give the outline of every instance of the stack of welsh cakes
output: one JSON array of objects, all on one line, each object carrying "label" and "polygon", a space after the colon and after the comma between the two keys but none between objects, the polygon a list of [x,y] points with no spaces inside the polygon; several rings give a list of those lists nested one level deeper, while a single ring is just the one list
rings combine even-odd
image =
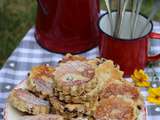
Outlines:
[{"label": "stack of welsh cakes", "polygon": [[64,58],[55,69],[54,75],[54,79],[55,85],[54,84],[55,92],[54,90],[55,96],[51,97],[50,100],[54,110],[59,114],[63,114],[62,115],[67,117],[68,118],[81,117],[86,116],[90,118],[91,119],[93,115],[99,100],[100,100],[100,93],[102,90],[106,85],[107,81],[116,80],[121,80],[122,78],[123,72],[120,71],[118,66],[115,66],[112,61],[107,60],[103,59],[97,59],[99,58],[89,60],[85,59],[82,59],[81,56],[76,56],[66,55]]},{"label": "stack of welsh cakes", "polygon": [[[48,116],[48,118],[53,118],[58,117],[59,120],[115,120],[134,120],[138,119],[140,114],[143,110],[143,98],[140,93],[137,87],[132,83],[130,83],[123,78],[123,73],[120,69],[119,66],[114,64],[113,61],[104,59],[102,58],[88,59],[82,56],[67,54],[58,64],[56,67],[49,66],[43,65],[33,67],[28,77],[26,88],[18,89],[14,89],[11,93],[9,97],[9,101],[13,107],[17,109],[22,112],[28,113],[30,116],[27,115],[25,118],[32,117],[33,119],[45,116]],[[55,118],[50,120],[56,120]]]}]

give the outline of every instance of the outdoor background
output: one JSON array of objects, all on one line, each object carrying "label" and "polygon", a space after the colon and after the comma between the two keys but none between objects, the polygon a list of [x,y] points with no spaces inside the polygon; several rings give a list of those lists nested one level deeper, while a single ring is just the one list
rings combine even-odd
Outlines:
[{"label": "outdoor background", "polygon": [[[36,0],[0,0],[0,67],[2,66],[8,57],[16,47],[25,34],[35,23],[36,7],[37,7]],[[149,14],[152,7],[153,0],[146,0],[145,4],[143,4],[143,6],[142,11],[147,15]],[[160,21],[160,11],[156,16],[154,20]],[[104,0],[100,0],[101,2],[101,6],[104,10],[105,7]]]}]

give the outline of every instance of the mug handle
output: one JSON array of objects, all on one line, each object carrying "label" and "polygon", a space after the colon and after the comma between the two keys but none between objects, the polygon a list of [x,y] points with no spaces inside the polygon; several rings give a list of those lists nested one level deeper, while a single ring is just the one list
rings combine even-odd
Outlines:
[{"label": "mug handle", "polygon": [[[159,60],[160,60],[160,52],[159,54],[152,56],[148,56],[148,60],[149,62],[153,62]],[[153,31],[150,35],[150,39],[151,37],[150,41],[151,40],[155,39],[160,40],[160,34],[159,33],[155,33]]]}]

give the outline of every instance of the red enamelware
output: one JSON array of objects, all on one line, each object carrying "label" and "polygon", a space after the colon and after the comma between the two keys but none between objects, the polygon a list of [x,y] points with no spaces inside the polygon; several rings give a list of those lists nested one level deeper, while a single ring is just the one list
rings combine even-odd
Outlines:
[{"label": "red enamelware", "polygon": [[[153,28],[153,24],[150,20],[150,26],[151,26],[147,33],[141,37],[139,37],[135,39],[122,39],[113,37],[107,33],[105,31],[102,26],[102,22],[105,16],[109,15],[108,14],[104,14],[99,20],[99,28],[101,32],[100,49],[100,55],[105,58],[113,60],[115,63],[120,65],[121,70],[123,70],[125,74],[125,76],[129,76],[133,73],[135,69],[143,69],[148,61],[153,61],[160,60],[160,54],[153,56],[148,56],[148,50],[149,48],[148,43],[149,45],[148,40],[156,39],[160,40],[160,34],[154,33],[152,32]],[[147,18],[143,16],[144,19],[148,19]],[[108,25],[107,27],[109,27]]]},{"label": "red enamelware", "polygon": [[38,2],[38,9],[36,21],[36,30],[35,35],[38,42],[41,46],[51,51],[63,53],[77,53],[85,51],[94,47],[97,45],[99,37],[99,33],[97,25],[99,9],[99,0],[37,0]]}]

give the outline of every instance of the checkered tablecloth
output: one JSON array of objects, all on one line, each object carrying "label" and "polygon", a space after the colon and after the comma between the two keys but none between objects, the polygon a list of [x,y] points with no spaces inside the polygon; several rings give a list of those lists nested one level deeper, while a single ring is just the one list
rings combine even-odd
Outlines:
[{"label": "checkered tablecloth", "polygon": [[[0,119],[3,119],[3,109],[5,105],[6,99],[11,89],[15,86],[20,82],[25,79],[26,79],[28,71],[30,71],[31,68],[36,65],[42,64],[46,64],[55,65],[63,56],[64,55],[49,52],[39,46],[36,42],[34,35],[34,30],[35,32],[34,26],[33,28],[29,30],[29,31],[25,36],[17,47],[13,52],[6,62],[3,67],[0,71],[0,113],[1,111]],[[146,105],[148,112],[148,120],[160,120],[160,106],[156,106],[148,103],[146,101]],[[89,58],[93,58],[99,55],[98,47],[86,52],[81,54]],[[154,41],[150,44],[152,45],[150,53],[155,53],[160,52],[160,41]],[[154,67],[154,69],[160,77],[160,63],[158,62],[157,62]],[[160,32],[160,23],[154,23],[154,31],[159,32]],[[151,74],[152,69],[151,71],[149,68],[145,68],[149,75],[150,74]],[[145,97],[147,93],[145,89],[142,89],[142,92]],[[156,81],[154,87],[156,84],[160,84],[157,82]]]}]

